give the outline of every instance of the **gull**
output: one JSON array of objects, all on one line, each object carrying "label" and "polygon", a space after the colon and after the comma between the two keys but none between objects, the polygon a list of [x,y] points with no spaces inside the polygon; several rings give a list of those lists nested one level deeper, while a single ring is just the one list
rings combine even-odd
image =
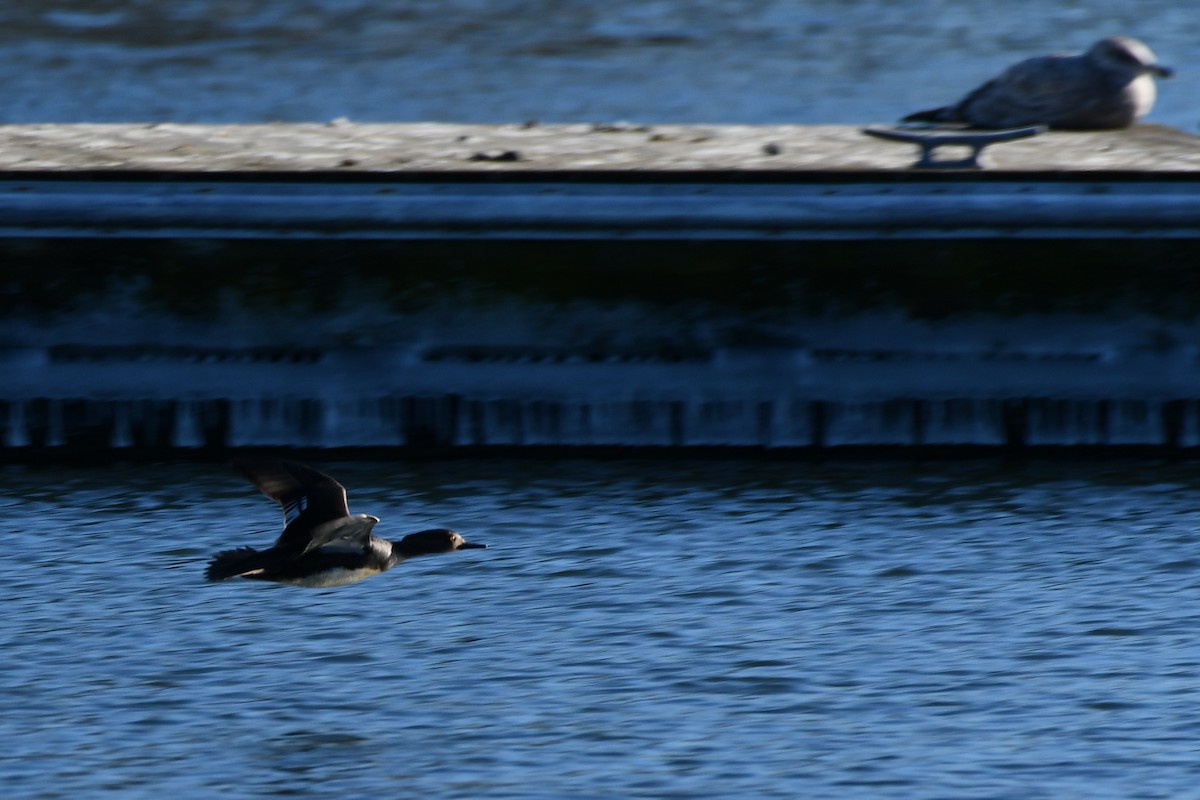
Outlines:
[{"label": "gull", "polygon": [[1084,53],[1035,57],[1017,63],[970,93],[956,104],[914,113],[903,118],[902,122],[959,123],[978,128],[995,129],[1040,125],[1067,130],[1096,130],[1128,127],[1151,110],[1156,97],[1154,76],[1170,77],[1174,71],[1158,63],[1151,49],[1137,39],[1126,37],[1109,37],[1100,40]]}]

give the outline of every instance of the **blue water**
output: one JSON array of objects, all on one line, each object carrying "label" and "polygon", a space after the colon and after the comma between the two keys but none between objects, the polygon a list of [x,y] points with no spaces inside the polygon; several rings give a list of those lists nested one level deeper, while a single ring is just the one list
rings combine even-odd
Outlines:
[{"label": "blue water", "polygon": [[425,558],[347,588],[310,590],[240,581],[210,586],[200,578],[208,554],[230,546],[271,541],[278,510],[223,463],[0,468],[0,508],[7,523],[0,625],[0,782],[7,796],[24,798],[359,797],[490,798],[1171,798],[1194,797],[1200,734],[1200,542],[1196,466],[1144,462],[1031,464],[780,463],[652,461],[623,462],[322,463],[351,487],[351,510],[379,514],[381,536],[449,524],[490,548]]},{"label": "blue water", "polygon": [[1049,52],[1081,50],[1102,36],[1121,34],[1142,37],[1179,76],[1161,84],[1160,101],[1149,119],[1195,132],[1200,64],[1200,17],[1191,3],[1174,0],[1130,0],[963,2],[956,0],[592,0],[288,0],[8,0],[0,6],[0,84],[5,88],[0,122],[164,121],[191,122],[328,121],[343,116],[357,121],[543,122],[632,120],[646,122],[843,123],[888,122],[915,110],[951,102],[1016,60]]}]

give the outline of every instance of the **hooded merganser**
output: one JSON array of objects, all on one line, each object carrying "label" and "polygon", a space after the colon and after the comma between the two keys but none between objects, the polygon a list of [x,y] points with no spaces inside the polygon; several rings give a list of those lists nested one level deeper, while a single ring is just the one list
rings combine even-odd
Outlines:
[{"label": "hooded merganser", "polygon": [[331,477],[300,463],[289,461],[245,461],[234,465],[284,510],[285,529],[270,549],[262,550],[246,547],[220,552],[212,558],[205,574],[209,581],[221,581],[235,576],[308,587],[324,588],[352,583],[383,572],[410,557],[487,546],[468,542],[457,532],[447,529],[433,529],[411,534],[396,542],[373,536],[370,532],[379,519],[367,514],[349,514],[345,488]]}]

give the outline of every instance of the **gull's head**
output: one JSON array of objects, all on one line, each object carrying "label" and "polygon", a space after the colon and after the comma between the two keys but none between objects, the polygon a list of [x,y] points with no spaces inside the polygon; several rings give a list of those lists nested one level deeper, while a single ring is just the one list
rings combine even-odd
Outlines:
[{"label": "gull's head", "polygon": [[1165,78],[1172,76],[1175,70],[1158,63],[1153,51],[1139,40],[1129,37],[1108,37],[1099,41],[1090,48],[1088,55],[1096,64],[1107,69],[1130,73],[1134,76],[1150,74]]}]

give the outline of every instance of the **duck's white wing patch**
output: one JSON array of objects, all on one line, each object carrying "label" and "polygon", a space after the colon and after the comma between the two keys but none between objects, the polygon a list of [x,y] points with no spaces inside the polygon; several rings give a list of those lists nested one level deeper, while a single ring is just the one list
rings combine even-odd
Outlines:
[{"label": "duck's white wing patch", "polygon": [[306,495],[301,495],[285,503],[282,504],[285,518],[285,527],[290,524],[306,510],[308,506],[308,501]]}]

